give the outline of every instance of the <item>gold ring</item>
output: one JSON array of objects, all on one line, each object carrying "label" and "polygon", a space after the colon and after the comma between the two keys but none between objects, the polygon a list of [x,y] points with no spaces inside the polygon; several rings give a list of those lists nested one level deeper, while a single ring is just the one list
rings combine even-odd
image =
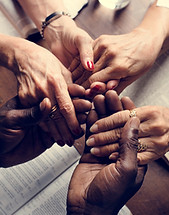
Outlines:
[{"label": "gold ring", "polygon": [[130,110],[129,118],[130,117],[136,117],[137,115],[136,114],[136,110],[132,109],[134,110]]},{"label": "gold ring", "polygon": [[54,119],[55,115],[54,114],[58,109],[58,107],[56,103],[51,109],[50,114],[49,112],[49,117],[52,119]]},{"label": "gold ring", "polygon": [[139,139],[138,141],[137,152],[141,152],[146,150],[147,149],[147,145],[146,144],[142,144]]}]

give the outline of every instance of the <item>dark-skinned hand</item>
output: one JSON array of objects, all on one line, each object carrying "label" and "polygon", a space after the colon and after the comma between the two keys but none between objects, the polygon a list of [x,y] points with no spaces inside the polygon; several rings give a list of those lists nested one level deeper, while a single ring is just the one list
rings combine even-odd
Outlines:
[{"label": "dark-skinned hand", "polygon": [[[73,174],[70,184],[68,193],[67,206],[67,214],[70,215],[98,215],[102,214],[109,215],[117,214],[121,208],[137,191],[140,187],[143,181],[146,170],[146,166],[137,166],[137,154],[138,136],[139,122],[138,118],[134,117],[128,120],[122,131],[121,137],[119,141],[119,154],[118,158],[115,163],[107,158],[96,157],[90,153],[90,148],[86,146],[83,154],[79,164],[76,168]],[[87,125],[87,131],[86,140],[90,134],[89,130],[92,124],[99,118],[104,117],[98,114],[95,110],[91,110],[88,116]]]},{"label": "dark-skinned hand", "polygon": [[[4,104],[0,109],[0,167],[7,167],[22,163],[32,159],[39,155],[52,145],[55,141],[52,134],[44,129],[44,125],[49,119],[49,115],[51,108],[51,103],[49,99],[45,98],[39,105],[29,108],[25,109],[21,104],[18,95]],[[79,91],[77,86],[70,88],[71,94],[74,98],[73,101],[80,123],[84,123],[86,119],[86,115],[85,112],[91,108],[91,103],[80,98],[78,100]],[[78,138],[77,136],[73,138]]]}]

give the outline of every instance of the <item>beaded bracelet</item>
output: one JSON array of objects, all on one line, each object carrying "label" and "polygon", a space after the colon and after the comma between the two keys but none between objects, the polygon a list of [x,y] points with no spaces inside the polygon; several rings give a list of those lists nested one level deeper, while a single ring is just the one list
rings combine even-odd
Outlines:
[{"label": "beaded bracelet", "polygon": [[61,11],[57,11],[53,13],[46,17],[45,21],[42,22],[42,24],[40,32],[42,38],[44,38],[44,30],[47,26],[48,25],[53,21],[57,19],[63,15],[71,17],[71,15],[69,13]]}]

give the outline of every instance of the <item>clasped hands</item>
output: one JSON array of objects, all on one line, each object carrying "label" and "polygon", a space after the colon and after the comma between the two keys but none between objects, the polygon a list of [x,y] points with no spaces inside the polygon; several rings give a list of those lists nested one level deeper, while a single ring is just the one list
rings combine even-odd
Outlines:
[{"label": "clasped hands", "polygon": [[[130,109],[135,108],[133,102],[128,98],[124,98],[120,101],[119,97],[115,91],[109,91],[104,95],[99,95],[95,97],[94,102],[95,110],[90,111],[87,118],[86,138],[87,144],[84,153],[78,166],[73,174],[69,188],[68,197],[68,214],[104,214],[117,214],[121,207],[135,194],[142,184],[146,170],[146,166],[137,166],[137,150],[140,121],[136,117],[129,119],[129,111],[121,109]],[[1,149],[0,160],[1,166],[5,167],[21,163],[34,158],[51,146],[54,142],[50,133],[44,131],[44,121],[51,111],[51,105],[50,100],[45,99],[37,106],[23,110],[18,97],[16,97],[7,102],[0,110],[1,130],[0,135]],[[102,154],[94,156],[88,140],[94,135],[90,132],[100,134],[92,129],[96,123],[102,126],[103,129],[98,138],[100,145],[104,142],[103,146],[100,149]],[[72,97],[80,97],[80,93],[84,96],[84,89],[79,86],[73,84],[68,88]],[[122,117],[123,121],[120,128],[117,128],[114,132],[111,126],[117,125],[113,118],[120,120],[121,113],[125,113],[126,118]],[[87,111],[91,109],[91,104],[83,100],[75,100],[74,104],[77,112],[79,102],[84,102],[80,104],[87,107]],[[79,121],[83,123],[86,121],[86,115],[80,115]],[[108,158],[110,154],[113,154],[113,160]],[[113,142],[113,137],[117,141]],[[124,129],[123,124],[125,124]]]},{"label": "clasped hands", "polygon": [[[125,124],[129,120],[130,110],[135,108],[137,116],[140,120],[139,133],[139,139],[141,143],[145,143],[147,146],[147,150],[137,153],[137,155],[139,164],[146,164],[153,160],[160,158],[169,149],[168,142],[168,134],[169,130],[168,125],[168,115],[169,110],[166,107],[148,106],[136,108],[133,102],[128,97],[124,97],[120,100],[116,92],[111,90],[104,95],[97,95],[94,99],[95,108],[100,115],[100,119],[95,122],[91,129],[91,134],[86,141],[86,143],[90,148],[90,152],[97,157],[109,157],[110,160],[115,161],[119,155],[119,139],[121,136],[121,131]],[[54,130],[57,125],[58,129],[62,130],[63,135],[66,131],[64,125],[62,123],[63,117],[57,118],[56,122],[48,117],[52,108],[50,100],[46,98],[38,105],[26,109],[20,102],[19,98],[15,97],[8,101],[5,105],[0,108],[0,165],[6,167],[25,162],[37,156],[50,147],[55,141],[62,147],[65,143],[72,147],[73,142],[83,134],[75,136],[70,136],[72,142],[69,141],[65,142],[59,134]],[[77,117],[80,124],[85,123],[87,117],[86,112],[90,111],[92,105],[91,102],[85,99],[85,92],[84,88],[75,84],[71,84],[69,87],[69,91],[75,108]]]}]

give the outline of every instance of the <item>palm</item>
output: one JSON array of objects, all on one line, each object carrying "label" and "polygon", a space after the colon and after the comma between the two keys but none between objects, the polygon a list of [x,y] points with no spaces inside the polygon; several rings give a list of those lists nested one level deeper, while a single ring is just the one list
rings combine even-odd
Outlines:
[{"label": "palm", "polygon": [[[75,170],[69,187],[68,204],[69,207],[81,208],[81,210],[85,210],[88,204],[88,203],[94,206],[97,206],[100,210],[104,209],[107,210],[118,204],[118,208],[114,208],[112,209],[118,211],[135,192],[139,189],[144,173],[144,168],[140,167],[137,174],[136,178],[129,178],[127,174],[123,178],[119,173],[119,169],[122,170],[119,163],[114,163],[108,164],[107,162],[103,163],[98,163],[98,161],[94,162],[92,155],[83,155],[80,163]],[[89,162],[83,162],[84,158],[86,161],[86,157]],[[89,158],[91,156],[92,163],[91,164]],[[126,182],[127,183],[127,190],[126,187]],[[113,196],[115,198],[109,198]],[[134,181],[134,186],[132,185]]]},{"label": "palm", "polygon": [[[76,168],[73,174],[70,184],[68,194],[68,214],[82,215],[85,214],[116,214],[119,210],[127,201],[140,187],[142,183],[145,173],[145,167],[137,167],[137,144],[139,120],[134,119],[130,119],[126,124],[121,135],[121,139],[119,141],[120,148],[119,151],[119,157],[115,164],[106,157],[96,157],[90,153],[90,149],[86,146],[83,154],[79,164]],[[97,120],[97,115],[95,111],[91,110],[88,116],[87,124],[86,137],[90,136],[89,129],[93,123]],[[100,118],[101,116],[102,103],[101,100],[99,104],[100,112]],[[135,120],[134,123],[135,123],[133,128],[130,124],[131,120]],[[93,213],[90,211],[86,213],[90,209],[96,211]]]}]

